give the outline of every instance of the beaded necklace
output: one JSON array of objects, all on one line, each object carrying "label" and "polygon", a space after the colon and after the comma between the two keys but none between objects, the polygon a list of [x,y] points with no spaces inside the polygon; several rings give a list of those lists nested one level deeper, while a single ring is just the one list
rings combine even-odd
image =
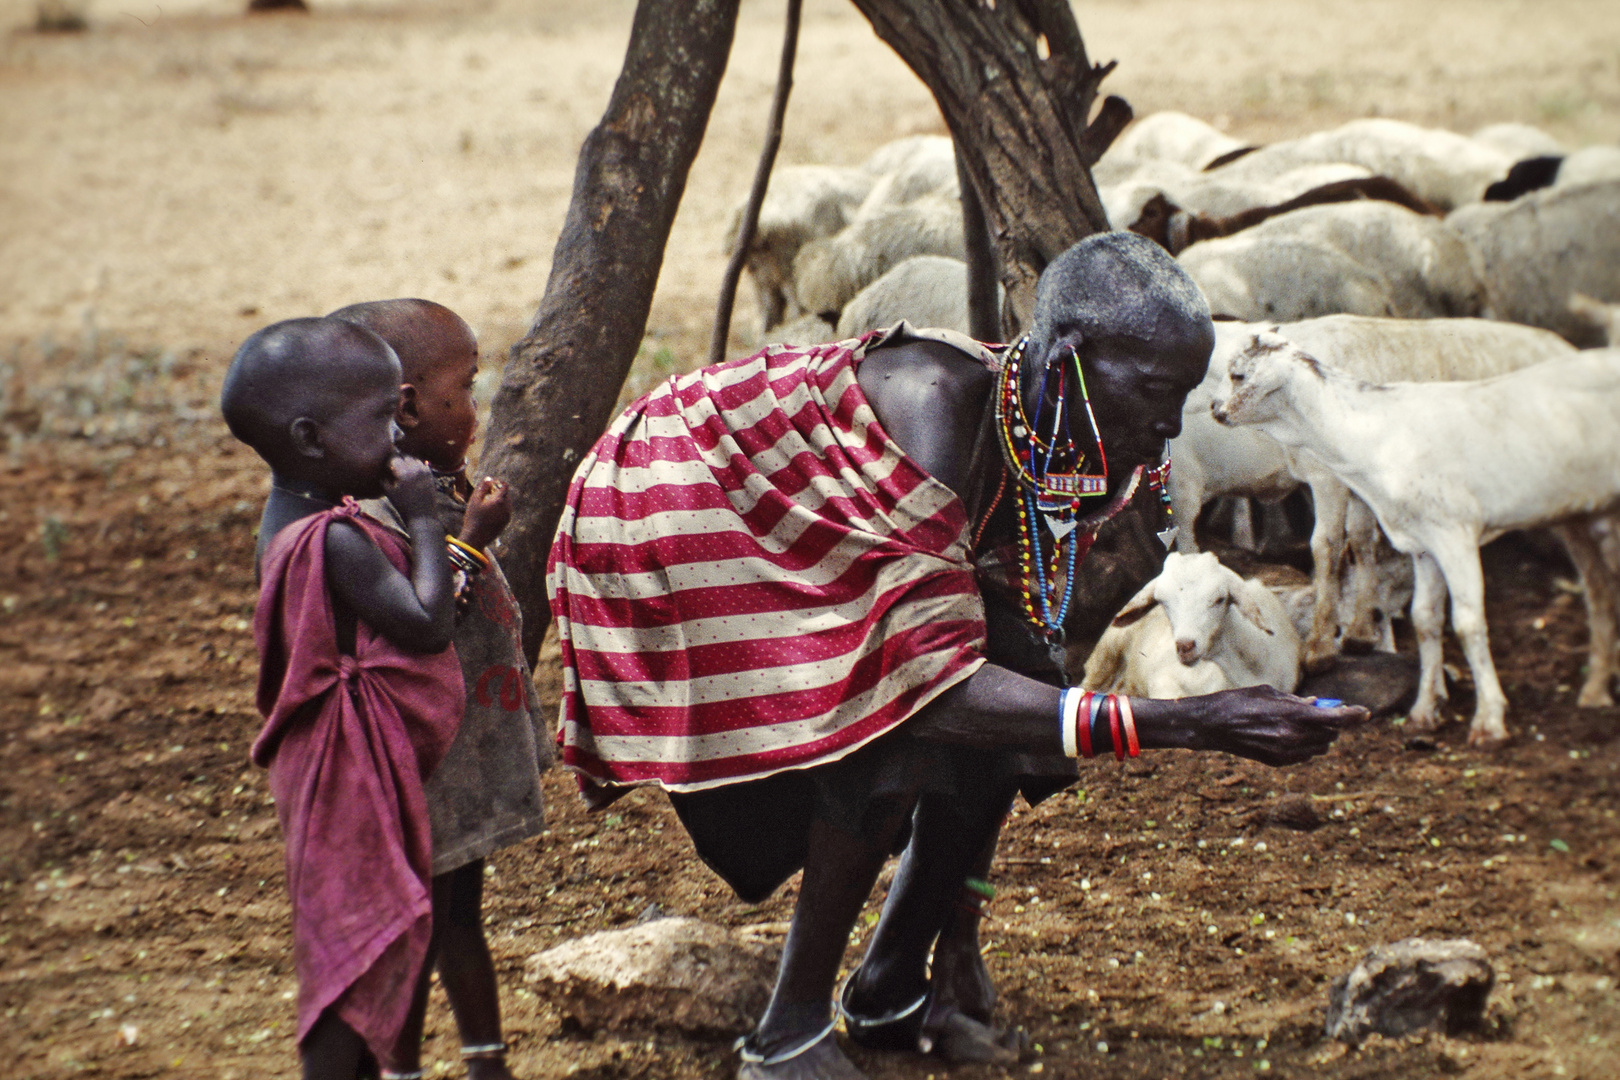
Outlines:
[{"label": "beaded necklace", "polygon": [[[1069,365],[1052,365],[1044,374],[1034,421],[1025,414],[1020,389],[1020,374],[1030,335],[1024,334],[1007,353],[996,391],[995,420],[1005,464],[1019,488],[1018,541],[1023,615],[1055,641],[1060,639],[1072,599],[1081,545],[1075,536],[1082,499],[1107,494],[1106,457],[1077,353],[1071,348],[1075,384],[1093,434],[1100,473],[1083,472],[1088,457],[1073,441],[1068,422],[1070,388]],[[1053,537],[1049,563],[1042,549],[1039,521],[1044,520]],[[1053,402],[1050,421],[1043,434],[1043,415],[1048,398]],[[1052,599],[1060,573],[1064,584],[1054,612]]]},{"label": "beaded necklace", "polygon": [[[1021,365],[1030,338],[1026,332],[1007,353],[996,390],[995,421],[1006,468],[1019,488],[1018,549],[1023,614],[1052,641],[1061,641],[1074,590],[1078,562],[1090,548],[1093,536],[1078,536],[1078,521],[1082,499],[1107,494],[1108,470],[1106,455],[1077,351],[1070,347],[1075,384],[1092,433],[1100,473],[1083,472],[1088,456],[1074,444],[1065,413],[1071,411],[1069,365],[1057,365],[1055,376],[1051,366],[1044,374],[1036,417],[1032,423],[1024,410],[1020,389]],[[1143,474],[1169,516],[1170,502],[1167,487],[1170,457]],[[1053,537],[1049,562],[1043,552],[1039,523],[1043,518]],[[1045,436],[1040,425],[1047,399],[1053,400],[1051,423]],[[1168,549],[1177,531],[1173,524],[1157,535]],[[1061,571],[1063,584],[1055,613],[1051,601]]]}]

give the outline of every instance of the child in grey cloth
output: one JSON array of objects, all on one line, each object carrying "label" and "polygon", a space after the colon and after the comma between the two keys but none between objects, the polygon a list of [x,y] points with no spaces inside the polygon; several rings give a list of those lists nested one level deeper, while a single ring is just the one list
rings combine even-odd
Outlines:
[{"label": "child in grey cloth", "polygon": [[[354,304],[329,316],[365,328],[387,341],[399,356],[405,381],[396,422],[404,432],[399,451],[425,460],[434,472],[440,514],[452,543],[452,557],[466,573],[453,639],[465,679],[466,705],[458,735],[426,788],[433,843],[434,960],[456,1019],[471,1080],[509,1080],[494,969],[482,927],[481,906],[486,857],[495,850],[539,833],[545,821],[539,775],[551,756],[522,648],[520,613],[509,587],[488,548],[510,519],[510,495],[504,483],[486,478],[474,486],[465,475],[465,456],[478,426],[472,388],[478,368],[477,341],[467,324],[447,308],[425,300],[405,299]],[[366,513],[398,529],[402,520],[388,499],[363,501]],[[427,995],[426,977],[418,992]]]}]

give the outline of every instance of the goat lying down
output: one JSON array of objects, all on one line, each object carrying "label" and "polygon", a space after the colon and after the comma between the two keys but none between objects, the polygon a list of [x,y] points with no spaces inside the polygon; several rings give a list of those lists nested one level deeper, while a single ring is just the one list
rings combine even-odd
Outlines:
[{"label": "goat lying down", "polygon": [[1084,689],[1160,698],[1178,698],[1261,684],[1292,692],[1300,677],[1300,640],[1281,601],[1260,581],[1242,578],[1210,554],[1169,554],[1162,572],[1122,608],[1085,662]]},{"label": "goat lying down", "polygon": [[1419,692],[1408,719],[1420,729],[1437,723],[1439,700],[1445,696],[1440,639],[1449,590],[1453,623],[1472,671],[1478,700],[1468,739],[1473,745],[1505,741],[1506,701],[1490,656],[1478,546],[1511,529],[1556,525],[1584,584],[1590,635],[1588,674],[1577,703],[1584,706],[1612,705],[1609,684],[1615,671],[1616,581],[1600,554],[1591,524],[1620,507],[1620,349],[1581,351],[1479,382],[1369,384],[1323,366],[1294,343],[1275,333],[1261,332],[1229,362],[1229,396],[1212,404],[1213,416],[1223,424],[1251,425],[1286,446],[1316,458],[1371,509],[1394,548],[1413,556],[1415,577],[1411,612],[1421,663]]}]

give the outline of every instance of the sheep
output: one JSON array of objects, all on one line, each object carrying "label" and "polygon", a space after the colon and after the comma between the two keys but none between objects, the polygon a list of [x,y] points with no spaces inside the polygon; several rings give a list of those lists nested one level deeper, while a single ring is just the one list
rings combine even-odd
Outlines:
[{"label": "sheep", "polygon": [[1599,344],[1601,332],[1567,308],[1568,297],[1577,290],[1603,302],[1620,302],[1620,179],[1577,185],[1559,185],[1526,195],[1510,203],[1482,204],[1456,211],[1447,216],[1446,225],[1470,246],[1477,274],[1485,284],[1491,317],[1551,329],[1580,347]]},{"label": "sheep", "polygon": [[[947,328],[967,335],[971,332],[967,293],[968,268],[964,262],[949,257],[925,255],[904,260],[858,293],[844,306],[837,325],[837,336],[841,339],[856,337],[870,330],[890,326],[904,319],[916,326]],[[1003,291],[998,287],[998,300]]]},{"label": "sheep", "polygon": [[1408,721],[1418,731],[1436,726],[1439,700],[1444,697],[1440,641],[1447,591],[1452,600],[1452,620],[1473,674],[1478,703],[1469,731],[1470,745],[1494,745],[1506,740],[1506,701],[1490,656],[1478,546],[1508,530],[1543,525],[1556,525],[1583,580],[1590,634],[1589,672],[1578,699],[1579,706],[1612,705],[1609,683],[1615,671],[1615,581],[1600,552],[1591,525],[1620,506],[1620,351],[1612,348],[1574,353],[1479,382],[1368,384],[1323,365],[1281,334],[1261,332],[1229,362],[1229,395],[1211,406],[1220,423],[1254,426],[1299,452],[1312,455],[1370,507],[1393,547],[1414,557],[1415,584],[1411,611],[1420,655],[1419,692]]},{"label": "sheep", "polygon": [[1362,166],[1336,163],[1303,166],[1266,181],[1240,180],[1223,175],[1193,172],[1174,162],[1146,162],[1141,169],[1118,183],[1098,189],[1110,221],[1133,230],[1155,196],[1171,202],[1176,209],[1211,218],[1231,217],[1257,208],[1280,205],[1324,186],[1372,179],[1372,174]]},{"label": "sheep", "polygon": [[1115,183],[1136,170],[1144,161],[1169,161],[1197,171],[1203,169],[1212,162],[1243,148],[1244,144],[1197,118],[1176,111],[1162,111],[1137,119],[1114,143],[1092,169],[1097,184]]},{"label": "sheep", "polygon": [[[1174,515],[1182,524],[1176,539],[1177,551],[1196,552],[1194,525],[1205,501],[1227,494],[1276,501],[1304,484],[1311,488],[1315,515],[1311,541],[1315,599],[1313,624],[1305,644],[1305,664],[1312,671],[1331,664],[1340,625],[1346,642],[1363,643],[1384,636],[1375,627],[1376,593],[1386,588],[1387,572],[1366,570],[1378,565],[1376,523],[1328,469],[1308,456],[1292,452],[1256,428],[1217,425],[1210,412],[1213,399],[1224,394],[1230,360],[1269,324],[1216,323],[1216,343],[1205,379],[1185,400],[1182,431],[1170,444],[1173,465],[1168,485]],[[1574,352],[1567,342],[1549,331],[1479,319],[1395,320],[1336,315],[1271,328],[1325,362],[1366,380],[1419,382],[1487,378]],[[1341,606],[1341,562],[1347,545],[1355,560],[1347,604]],[[1347,623],[1339,617],[1344,606],[1350,611]]]},{"label": "sheep", "polygon": [[1235,177],[1264,180],[1305,164],[1348,162],[1392,178],[1431,203],[1448,210],[1480,200],[1487,185],[1505,176],[1517,157],[1489,144],[1451,132],[1388,119],[1364,119],[1349,122],[1335,129],[1265,146],[1211,172],[1226,172]]},{"label": "sheep", "polygon": [[[1486,289],[1473,266],[1468,246],[1441,221],[1389,202],[1366,200],[1306,207],[1270,218],[1234,236],[1194,243],[1177,258],[1207,293],[1217,288],[1222,312],[1246,321],[1305,318],[1335,312],[1323,304],[1344,303],[1343,313],[1423,318],[1479,315],[1486,305]],[[1334,289],[1331,278],[1343,272],[1342,261],[1320,253],[1323,248],[1338,252],[1385,282],[1383,311],[1371,286],[1348,276]],[[1267,252],[1275,250],[1279,257],[1268,259]]]},{"label": "sheep", "polygon": [[1602,346],[1620,346],[1620,303],[1603,303],[1581,293],[1577,292],[1570,296],[1567,305],[1571,312],[1598,330],[1603,339],[1598,344]]},{"label": "sheep", "polygon": [[[773,174],[760,209],[758,224],[745,265],[756,292],[765,332],[802,312],[792,289],[792,265],[802,245],[819,237],[831,236],[845,227],[877,181],[863,170],[811,165],[784,167]],[[739,203],[734,209],[725,240],[725,252],[734,249],[746,203]]]},{"label": "sheep", "polygon": [[1573,152],[1563,159],[1558,171],[1555,186],[1566,187],[1620,179],[1620,146],[1594,145]]},{"label": "sheep", "polygon": [[[1390,202],[1426,216],[1442,216],[1440,211],[1389,178],[1376,176],[1359,176],[1332,181],[1306,190],[1281,202],[1253,206],[1225,216],[1212,216],[1207,213],[1186,211],[1159,193],[1143,205],[1128,229],[1155,241],[1175,255],[1198,241],[1233,235],[1275,217],[1307,207],[1366,199]],[[1321,167],[1334,170],[1338,166]]]},{"label": "sheep", "polygon": [[1192,244],[1176,258],[1201,289],[1215,317],[1245,321],[1291,321],[1338,313],[1372,316],[1395,316],[1398,312],[1390,283],[1382,274],[1320,241],[1293,238],[1257,237],[1252,229],[1236,235]]},{"label": "sheep", "polygon": [[818,315],[803,314],[771,329],[768,335],[771,342],[794,346],[808,346],[838,340],[842,337],[832,324]]},{"label": "sheep", "polygon": [[915,135],[888,142],[872,153],[860,167],[865,172],[875,178],[917,167],[919,163],[932,163],[923,167],[938,170],[948,164],[954,175],[955,150],[952,138],[942,135]]},{"label": "sheep", "polygon": [[1567,152],[1561,143],[1545,132],[1531,125],[1519,123],[1499,123],[1486,126],[1474,132],[1470,138],[1516,161],[1537,157],[1562,156]]},{"label": "sheep", "polygon": [[860,290],[906,259],[917,255],[941,255],[965,261],[964,230],[959,198],[954,191],[929,193],[907,203],[863,209],[856,219],[839,234],[807,243],[799,252],[793,267],[794,289],[803,309],[836,323],[838,314]]},{"label": "sheep", "polygon": [[1300,640],[1282,603],[1262,582],[1240,577],[1209,553],[1193,555],[1169,554],[1161,573],[1124,606],[1101,637],[1085,664],[1084,689],[1172,699],[1263,683],[1291,693],[1300,677]]}]

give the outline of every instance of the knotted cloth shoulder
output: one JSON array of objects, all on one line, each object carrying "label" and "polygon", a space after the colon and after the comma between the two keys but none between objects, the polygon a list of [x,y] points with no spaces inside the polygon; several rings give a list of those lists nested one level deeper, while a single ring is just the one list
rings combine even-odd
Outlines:
[{"label": "knotted cloth shoulder", "polygon": [[286,877],[292,905],[294,964],[298,979],[298,1039],[300,1044],[323,1011],[330,1008],[364,1039],[385,1067],[390,1065],[431,936],[430,872],[432,852],[423,782],[443,756],[457,730],[463,707],[463,675],[453,647],[432,655],[404,652],[361,622],[353,657],[339,652],[324,562],[326,529],[337,519],[361,527],[400,571],[408,570],[405,545],[347,500],[343,506],[296,521],[279,532],[266,550],[253,634],[261,657],[258,704],[267,721],[251,751],[254,762],[267,768],[285,840]]},{"label": "knotted cloth shoulder", "polygon": [[965,507],[953,492],[921,470],[881,429],[855,378],[866,351],[908,326],[807,349],[774,345],[753,356],[670,379],[626,410],[581,463],[572,482],[549,561],[547,582],[565,670],[561,723],[562,761],[588,784],[656,784],[674,791],[695,791],[839,759],[890,730],[983,663],[984,607],[974,577]]}]

